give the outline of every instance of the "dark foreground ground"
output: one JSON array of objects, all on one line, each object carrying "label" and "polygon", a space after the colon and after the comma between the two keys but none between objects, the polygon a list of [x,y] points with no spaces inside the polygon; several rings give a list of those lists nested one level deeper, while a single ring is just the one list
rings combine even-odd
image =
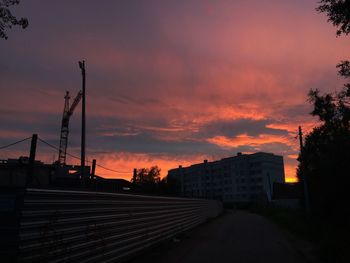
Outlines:
[{"label": "dark foreground ground", "polygon": [[216,219],[206,223],[191,231],[181,236],[163,244],[134,259],[130,263],[142,263],[147,262],[158,263],[162,262],[167,263],[203,263],[224,262],[247,263],[253,262],[284,263],[297,263],[310,262],[310,258],[308,258],[297,248],[296,243],[299,243],[284,231],[279,228],[267,219],[259,215],[241,211],[226,211],[223,215]]}]

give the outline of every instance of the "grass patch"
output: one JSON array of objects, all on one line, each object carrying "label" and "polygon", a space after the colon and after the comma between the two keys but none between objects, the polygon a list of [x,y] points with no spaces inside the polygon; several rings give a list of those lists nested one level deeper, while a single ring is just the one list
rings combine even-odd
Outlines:
[{"label": "grass patch", "polygon": [[276,224],[289,232],[298,239],[309,241],[315,248],[317,258],[320,262],[331,263],[350,263],[350,243],[349,239],[350,233],[350,228],[348,222],[344,224],[340,224],[339,220],[328,221],[315,216],[308,218],[305,216],[304,211],[272,207],[252,207],[250,211],[261,215],[269,219]]},{"label": "grass patch", "polygon": [[317,228],[315,224],[310,224],[310,220],[307,220],[303,212],[299,210],[294,210],[290,209],[269,207],[264,208],[254,207],[250,211],[261,215],[268,218],[276,224],[280,226],[281,228],[285,229],[296,236],[308,241],[315,242],[319,239],[319,236]]}]

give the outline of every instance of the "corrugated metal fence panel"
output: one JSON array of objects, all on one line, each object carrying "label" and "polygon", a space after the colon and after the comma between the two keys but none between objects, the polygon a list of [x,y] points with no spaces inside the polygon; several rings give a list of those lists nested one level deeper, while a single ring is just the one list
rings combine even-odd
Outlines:
[{"label": "corrugated metal fence panel", "polygon": [[24,197],[24,201],[20,223],[19,262],[117,262],[129,257],[148,247],[193,227],[203,222],[207,219],[217,216],[222,211],[222,206],[219,202],[207,200],[134,195],[76,191],[71,191],[28,189]]},{"label": "corrugated metal fence panel", "polygon": [[19,229],[20,209],[23,202],[23,196],[24,192],[23,189],[11,188],[2,188],[1,186],[0,191],[0,262],[15,262],[15,259],[18,254]]}]

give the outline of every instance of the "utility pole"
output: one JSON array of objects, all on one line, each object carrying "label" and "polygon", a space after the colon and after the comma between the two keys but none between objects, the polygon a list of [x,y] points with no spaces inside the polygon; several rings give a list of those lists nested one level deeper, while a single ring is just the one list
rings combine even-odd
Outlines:
[{"label": "utility pole", "polygon": [[96,163],[96,159],[93,159],[92,163],[91,178],[92,180],[95,176]]},{"label": "utility pole", "polygon": [[137,175],[137,170],[135,167],[133,170],[133,184],[136,185]]},{"label": "utility pole", "polygon": [[30,151],[28,166],[27,175],[26,186],[31,185],[33,180],[34,166],[36,152],[37,140],[38,136],[37,134],[33,134],[32,137]]},{"label": "utility pole", "polygon": [[301,166],[300,166],[302,178],[303,180],[304,200],[305,210],[307,215],[311,214],[310,213],[310,205],[308,188],[307,181],[307,177],[304,168],[304,151],[303,140],[302,135],[303,137],[301,126],[299,126],[299,136],[300,148]]},{"label": "utility pole", "polygon": [[82,122],[81,133],[82,131],[81,138],[81,177],[83,185],[85,185],[85,179],[86,181],[85,174],[85,124],[86,126],[85,119],[85,82],[86,78],[85,69],[85,61],[83,60],[84,61],[79,61],[79,66],[81,70],[82,76]]}]

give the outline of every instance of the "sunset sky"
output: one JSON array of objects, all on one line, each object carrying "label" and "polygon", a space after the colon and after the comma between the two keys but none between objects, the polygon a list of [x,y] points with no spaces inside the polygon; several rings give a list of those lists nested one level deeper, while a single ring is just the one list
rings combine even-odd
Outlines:
[{"label": "sunset sky", "polygon": [[[342,81],[337,75],[335,65],[349,54],[349,38],[336,37],[335,30],[324,15],[316,12],[317,0],[183,0],[73,1],[24,0],[12,10],[17,17],[28,17],[29,25],[27,29],[14,28],[8,32],[9,40],[0,40],[0,146],[28,137],[33,133],[58,147],[65,91],[69,90],[73,99],[81,87],[81,76],[77,61],[85,59],[87,72],[87,160],[97,159],[97,163],[121,172],[113,172],[98,168],[97,175],[130,179],[133,169],[158,165],[164,177],[169,169],[201,162],[206,158],[210,161],[234,155],[238,152],[249,153],[263,151],[283,155],[287,180],[294,181],[299,147],[296,137],[299,124],[307,133],[318,121],[309,115],[312,107],[307,101],[307,91],[313,87],[329,92],[341,89]],[[68,152],[79,156],[80,146],[80,103],[71,119]],[[5,150],[0,150],[0,159],[17,158],[21,155],[28,155],[30,140]],[[50,163],[58,158],[58,152],[39,142],[37,152],[37,159]],[[79,164],[78,160],[68,158],[68,163]]]}]

